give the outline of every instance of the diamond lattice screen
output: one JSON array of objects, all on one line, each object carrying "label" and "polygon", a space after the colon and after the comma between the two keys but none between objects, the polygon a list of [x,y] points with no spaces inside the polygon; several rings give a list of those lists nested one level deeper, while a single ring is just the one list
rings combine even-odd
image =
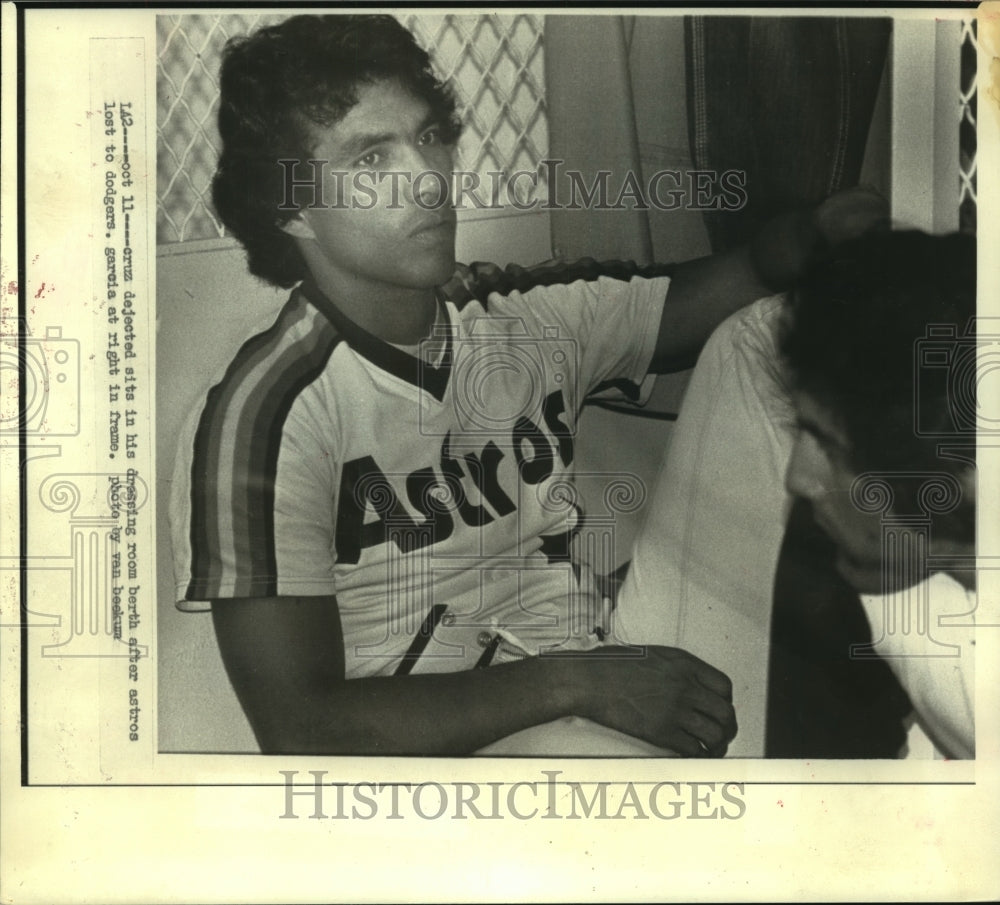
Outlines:
[{"label": "diamond lattice screen", "polygon": [[977,106],[977,64],[978,50],[976,36],[976,21],[967,19],[963,23],[960,67],[961,77],[960,91],[961,115],[959,138],[960,162],[960,229],[974,231],[977,224],[977,142],[976,126]]},{"label": "diamond lattice screen", "polygon": [[[484,175],[493,172],[534,171],[548,150],[543,64],[543,17],[536,15],[435,15],[410,14],[398,16],[430,54],[438,74],[454,86],[465,128],[458,149],[457,167]],[[160,244],[225,236],[225,231],[210,205],[210,184],[220,146],[216,123],[220,53],[227,39],[288,18],[283,15],[191,15],[158,16],[157,192],[158,198],[157,236]]]}]

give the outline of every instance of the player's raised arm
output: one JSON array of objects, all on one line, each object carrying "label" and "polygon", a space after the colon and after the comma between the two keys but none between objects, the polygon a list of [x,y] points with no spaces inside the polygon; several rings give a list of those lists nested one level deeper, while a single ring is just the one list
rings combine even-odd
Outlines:
[{"label": "player's raised arm", "polygon": [[861,234],[888,221],[888,204],[873,188],[857,187],[837,193],[813,210],[783,214],[767,222],[750,244],[730,251],[686,262],[676,266],[662,316],[651,371],[661,373],[679,370],[692,366],[704,344],[715,327],[730,314],[757,299],[788,288],[813,256],[827,246]]},{"label": "player's raised arm", "polygon": [[343,635],[335,599],[329,597],[223,599],[213,604],[213,621],[227,671],[264,753],[302,754],[415,754],[464,755],[520,730],[565,716],[580,715],[687,756],[722,755],[736,730],[729,680],[723,674],[683,651],[651,646],[644,657],[625,656],[615,647],[571,655],[527,658],[513,663],[453,673],[344,679]]}]

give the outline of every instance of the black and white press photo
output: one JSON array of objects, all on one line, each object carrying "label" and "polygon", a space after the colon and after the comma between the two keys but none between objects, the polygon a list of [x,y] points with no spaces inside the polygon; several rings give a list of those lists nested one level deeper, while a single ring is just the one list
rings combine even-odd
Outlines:
[{"label": "black and white press photo", "polygon": [[[301,754],[882,758],[974,756],[973,640],[975,607],[976,219],[975,49],[971,24],[896,22],[889,16],[340,15],[317,12],[294,16],[165,15],[158,18],[158,372],[158,445],[160,740],[163,749]],[[955,84],[914,80],[920,40],[948,60]],[[899,136],[935,151],[922,162]]]}]

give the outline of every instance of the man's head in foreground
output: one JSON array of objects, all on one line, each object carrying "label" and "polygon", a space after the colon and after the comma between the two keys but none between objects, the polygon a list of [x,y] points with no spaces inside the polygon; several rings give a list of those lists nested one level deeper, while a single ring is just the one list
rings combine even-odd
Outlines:
[{"label": "man's head in foreground", "polygon": [[454,269],[454,214],[448,202],[453,146],[459,131],[453,97],[432,72],[429,58],[403,26],[389,16],[298,16],[230,43],[225,50],[221,72],[219,128],[223,146],[213,186],[214,205],[227,227],[246,246],[251,272],[285,288],[311,274],[318,282],[360,292],[376,288],[425,289],[447,281]]},{"label": "man's head in foreground", "polygon": [[[884,581],[896,571],[883,559],[882,512],[863,511],[850,492],[860,476],[879,472],[892,492],[891,514],[920,513],[927,501],[918,495],[927,478],[940,473],[961,490],[961,500],[950,511],[933,519],[931,553],[971,555],[974,551],[975,340],[966,330],[976,310],[976,238],[968,235],[930,236],[916,232],[875,233],[838,247],[809,270],[790,297],[781,348],[791,376],[793,397],[800,428],[786,477],[789,492],[810,500],[817,522],[837,545],[837,569],[856,590],[872,594],[890,589]],[[941,453],[942,445],[953,450],[951,455]]]}]

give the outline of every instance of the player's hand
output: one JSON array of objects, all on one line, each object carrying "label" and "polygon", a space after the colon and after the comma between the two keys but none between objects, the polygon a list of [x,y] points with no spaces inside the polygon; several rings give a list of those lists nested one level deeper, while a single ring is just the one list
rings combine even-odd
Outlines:
[{"label": "player's hand", "polygon": [[832,245],[860,236],[873,229],[888,228],[890,221],[889,203],[873,186],[861,185],[835,193],[822,202],[813,213],[813,223],[825,243]]},{"label": "player's hand", "polygon": [[737,730],[730,680],[725,674],[683,650],[648,645],[644,656],[637,656],[633,648],[606,647],[576,655],[576,668],[584,676],[578,713],[595,721],[690,757],[723,756]]},{"label": "player's hand", "polygon": [[870,186],[859,186],[833,194],[813,209],[790,211],[772,218],[759,229],[749,246],[750,258],[757,281],[773,292],[788,290],[813,260],[831,246],[878,228],[887,228],[889,224],[889,206],[885,198]]}]

